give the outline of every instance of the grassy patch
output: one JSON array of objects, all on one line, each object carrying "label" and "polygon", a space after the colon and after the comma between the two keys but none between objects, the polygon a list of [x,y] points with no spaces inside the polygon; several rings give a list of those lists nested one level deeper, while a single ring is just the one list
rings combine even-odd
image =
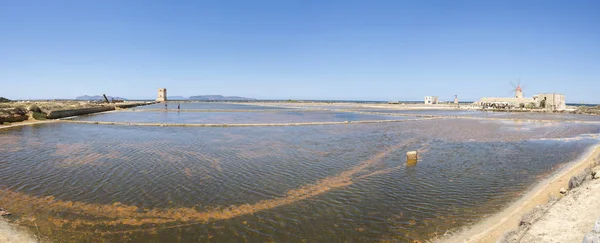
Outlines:
[{"label": "grassy patch", "polygon": [[46,115],[40,112],[32,112],[32,117],[36,120],[46,120]]}]

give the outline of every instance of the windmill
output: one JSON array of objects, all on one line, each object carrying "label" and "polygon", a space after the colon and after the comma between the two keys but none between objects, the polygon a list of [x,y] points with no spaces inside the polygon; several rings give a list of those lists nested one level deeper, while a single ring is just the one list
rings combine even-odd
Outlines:
[{"label": "windmill", "polygon": [[520,78],[517,82],[516,86],[515,83],[511,81],[510,83],[513,87],[514,94],[514,98],[524,98],[523,92],[523,88],[521,87],[521,83]]}]

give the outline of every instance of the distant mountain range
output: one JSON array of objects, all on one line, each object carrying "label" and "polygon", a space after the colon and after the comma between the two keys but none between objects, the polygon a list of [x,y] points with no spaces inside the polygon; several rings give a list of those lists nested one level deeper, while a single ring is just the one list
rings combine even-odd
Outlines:
[{"label": "distant mountain range", "polygon": [[[94,101],[99,100],[103,101],[104,99],[105,98],[101,95],[97,95],[91,96],[86,95],[82,96],[76,97],[76,100],[81,100]],[[106,96],[110,100],[127,100],[127,99],[119,97]]]},{"label": "distant mountain range", "polygon": [[188,98],[181,96],[167,96],[168,100],[190,100],[209,101],[238,101],[255,100],[257,100],[253,98],[249,98],[236,96],[232,96],[212,95],[198,95],[196,96],[192,96]]},{"label": "distant mountain range", "polygon": [[[170,100],[187,100],[210,101],[240,101],[255,100],[257,99],[235,96],[212,95],[199,95],[195,96],[192,96],[188,98],[181,96],[168,96],[167,99]],[[102,95],[97,95],[91,96],[85,95],[83,96],[76,97],[76,100],[97,101],[103,101],[104,99]],[[118,100],[128,100],[121,97],[117,97],[107,96],[109,100],[113,99]]]}]

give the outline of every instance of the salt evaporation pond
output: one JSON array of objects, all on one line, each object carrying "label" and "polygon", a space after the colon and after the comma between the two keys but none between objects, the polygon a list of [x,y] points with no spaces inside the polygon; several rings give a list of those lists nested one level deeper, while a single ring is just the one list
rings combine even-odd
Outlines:
[{"label": "salt evaporation pond", "polygon": [[447,110],[425,109],[407,109],[403,110],[385,109],[361,109],[360,111],[368,112],[393,114],[414,115],[439,116],[466,116],[483,117],[488,116],[492,113],[488,112],[484,112],[475,110],[453,110],[445,109]]},{"label": "salt evaporation pond", "polygon": [[[264,106],[258,105],[254,105],[250,103],[246,104],[229,103],[221,102],[183,102],[171,101],[167,103],[167,109],[177,109],[178,104],[180,107],[180,109],[203,110],[275,110],[288,109],[281,107]],[[158,109],[165,110],[165,103],[158,103],[156,104],[149,105],[134,108],[137,110],[141,110]]]},{"label": "salt evaporation pond", "polygon": [[[330,242],[349,241],[356,242],[425,240],[476,222],[499,211],[518,198],[536,182],[581,156],[591,146],[598,143],[599,125],[555,122],[520,122],[466,119],[434,119],[392,123],[267,127],[206,127],[114,126],[90,124],[57,123],[10,128],[0,131],[0,206],[12,211],[16,222],[29,228],[31,232],[53,241],[68,242],[128,241],[135,242],[213,241],[218,242],[266,241],[285,242]],[[96,120],[141,120],[156,119],[154,112],[111,112],[82,118]],[[406,165],[405,151],[420,150],[419,164]],[[247,119],[261,114],[282,115],[267,112],[237,113]],[[212,113],[191,113],[211,117]],[[186,117],[177,122],[197,119]]]},{"label": "salt evaporation pond", "polygon": [[485,112],[488,117],[495,118],[511,119],[532,120],[572,121],[595,122],[600,123],[600,116],[590,115],[567,114],[557,113],[543,113],[521,112]]},{"label": "salt evaporation pond", "polygon": [[402,110],[386,109],[357,109],[357,111],[372,113],[383,115],[389,114],[426,116],[458,117],[488,118],[520,120],[536,120],[559,121],[572,121],[595,122],[600,122],[600,116],[556,113],[517,112],[507,112],[472,110],[457,110],[443,109],[439,110],[433,109],[413,109],[415,110],[407,109]]},{"label": "salt evaporation pond", "polygon": [[140,112],[120,111],[76,117],[72,120],[111,122],[134,122],[157,123],[222,124],[253,124],[276,123],[299,123],[322,122],[337,122],[354,121],[377,120],[397,120],[408,119],[412,117],[387,116],[381,115],[361,114],[345,112],[340,112],[318,111],[309,112],[297,110],[273,112],[205,112],[187,111],[186,110],[179,112],[162,112],[146,111]]}]

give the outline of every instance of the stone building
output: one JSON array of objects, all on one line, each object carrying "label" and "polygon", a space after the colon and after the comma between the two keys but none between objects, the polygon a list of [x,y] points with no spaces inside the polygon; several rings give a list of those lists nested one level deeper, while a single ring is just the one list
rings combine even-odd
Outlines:
[{"label": "stone building", "polygon": [[561,94],[551,93],[541,93],[533,97],[538,105],[538,107],[543,108],[547,110],[553,111],[560,110],[565,110],[566,108],[566,100],[565,95]]},{"label": "stone building", "polygon": [[424,103],[429,105],[434,104],[438,104],[438,96],[425,96],[424,101]]},{"label": "stone building", "polygon": [[160,88],[162,89],[158,89],[158,95],[156,101],[161,102],[167,101],[167,92],[166,88]]},{"label": "stone building", "polygon": [[519,85],[515,90],[514,98],[502,97],[485,97],[474,103],[484,109],[489,108],[500,109],[523,108],[541,108],[550,111],[560,111],[566,109],[566,102],[565,95],[552,93],[541,93],[530,98],[526,98],[524,97],[522,88]]}]

